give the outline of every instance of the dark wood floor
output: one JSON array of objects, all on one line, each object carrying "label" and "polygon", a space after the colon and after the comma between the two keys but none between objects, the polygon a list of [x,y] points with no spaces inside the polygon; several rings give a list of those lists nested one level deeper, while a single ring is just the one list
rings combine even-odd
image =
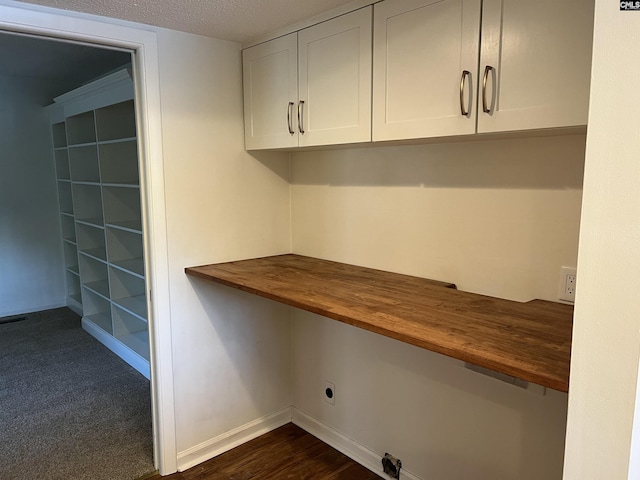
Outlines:
[{"label": "dark wood floor", "polygon": [[183,472],[163,477],[156,475],[149,480],[283,480],[381,480],[378,476],[298,427],[290,423],[240,446],[204,463]]}]

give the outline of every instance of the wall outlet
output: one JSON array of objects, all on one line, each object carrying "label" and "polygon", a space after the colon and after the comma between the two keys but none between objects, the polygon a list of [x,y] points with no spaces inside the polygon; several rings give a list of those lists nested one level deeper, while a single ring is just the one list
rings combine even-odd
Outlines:
[{"label": "wall outlet", "polygon": [[576,268],[566,267],[563,266],[561,269],[559,285],[558,298],[564,301],[574,303],[575,301],[576,283],[577,279],[576,272]]},{"label": "wall outlet", "polygon": [[334,384],[328,381],[325,381],[324,390],[324,398],[326,402],[332,405],[335,405],[335,393],[336,393]]},{"label": "wall outlet", "polygon": [[401,460],[395,457],[388,453],[386,453],[382,459],[383,472],[389,476],[393,479],[400,479],[400,473],[402,466]]}]

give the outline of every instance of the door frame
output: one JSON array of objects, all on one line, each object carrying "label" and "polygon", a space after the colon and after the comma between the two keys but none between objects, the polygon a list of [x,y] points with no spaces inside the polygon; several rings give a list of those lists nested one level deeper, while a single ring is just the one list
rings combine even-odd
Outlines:
[{"label": "door frame", "polygon": [[127,22],[32,5],[0,0],[0,32],[29,34],[51,39],[89,44],[99,47],[123,49],[133,51],[132,57],[141,170],[141,197],[146,254],[146,266],[149,304],[151,308],[149,318],[151,394],[155,466],[163,476],[177,471],[177,455],[172,353],[167,234],[164,179],[159,69],[157,39],[153,28]]}]

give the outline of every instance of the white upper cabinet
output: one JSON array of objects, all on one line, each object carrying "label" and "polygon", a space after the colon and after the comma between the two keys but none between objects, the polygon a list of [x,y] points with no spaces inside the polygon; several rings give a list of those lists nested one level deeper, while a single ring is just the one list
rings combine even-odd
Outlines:
[{"label": "white upper cabinet", "polygon": [[372,63],[371,40],[371,7],[367,7],[302,30],[298,34],[299,72],[299,97],[300,122],[298,126],[300,146],[326,145],[371,141],[371,73]]},{"label": "white upper cabinet", "polygon": [[284,148],[423,138],[581,126],[587,123],[591,62],[594,0],[385,0],[243,51],[246,149]]},{"label": "white upper cabinet", "polygon": [[243,51],[244,116],[245,126],[245,146],[247,150],[256,149],[293,147],[298,145],[297,128],[294,111],[298,101],[297,38],[297,34],[293,33],[256,46]]},{"label": "white upper cabinet", "polygon": [[388,0],[375,5],[374,23],[373,120],[373,141],[456,135],[476,133],[476,96],[478,80],[478,68],[481,0]]},{"label": "white upper cabinet", "polygon": [[313,26],[295,33],[246,49],[243,53],[244,110],[245,116],[245,145],[247,149],[262,149],[364,142],[371,140],[371,7],[367,7]]},{"label": "white upper cabinet", "polygon": [[[482,44],[480,70],[481,78],[478,106],[478,133],[587,125],[594,6],[592,0],[537,0],[528,2],[512,0],[484,0],[482,20]],[[486,75],[486,88],[482,83]]]}]

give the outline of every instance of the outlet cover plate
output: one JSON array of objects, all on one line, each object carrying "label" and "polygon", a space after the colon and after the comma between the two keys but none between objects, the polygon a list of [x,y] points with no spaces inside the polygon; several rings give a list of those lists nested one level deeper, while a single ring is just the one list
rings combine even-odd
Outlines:
[{"label": "outlet cover plate", "polygon": [[576,274],[576,268],[562,266],[564,267],[561,268],[558,289],[558,299],[566,302],[573,303],[575,302],[576,282],[577,277]]}]

